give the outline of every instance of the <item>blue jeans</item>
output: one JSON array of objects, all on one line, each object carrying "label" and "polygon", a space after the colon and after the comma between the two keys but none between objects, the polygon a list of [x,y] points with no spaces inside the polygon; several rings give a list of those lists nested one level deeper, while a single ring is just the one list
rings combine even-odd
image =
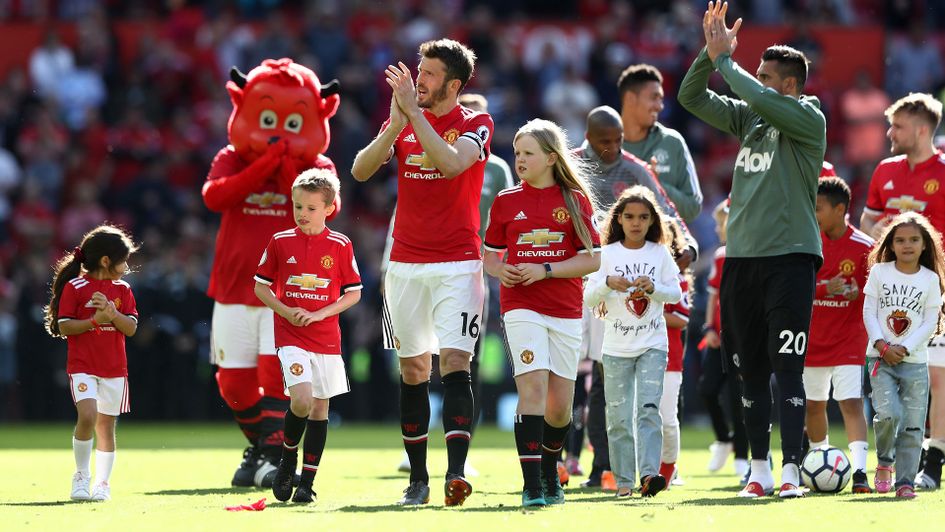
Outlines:
[{"label": "blue jeans", "polygon": [[[929,394],[929,383],[928,366],[924,364],[901,363],[893,367],[881,360],[875,375],[870,374],[872,390],[871,398],[875,413],[873,421],[879,465],[888,466],[896,464],[896,487],[904,485],[912,486],[918,469],[927,411]],[[868,365],[871,369],[876,359],[870,357]]]},{"label": "blue jeans", "polygon": [[667,352],[651,348],[638,357],[630,358],[603,355],[607,432],[611,465],[618,488],[634,488],[638,461],[640,477],[658,474],[662,444],[662,422],[659,409],[667,360]]}]

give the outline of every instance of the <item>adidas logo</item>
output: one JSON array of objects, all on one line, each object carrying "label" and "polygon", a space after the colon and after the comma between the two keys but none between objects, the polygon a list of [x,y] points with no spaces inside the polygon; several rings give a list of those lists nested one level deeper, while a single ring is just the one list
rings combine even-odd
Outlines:
[{"label": "adidas logo", "polygon": [[415,133],[410,134],[404,138],[403,142],[410,143],[416,143],[416,138],[414,134]]},{"label": "adidas logo", "polygon": [[297,262],[294,256],[291,256],[287,261],[286,263],[289,264],[296,264]]},{"label": "adidas logo", "polygon": [[883,188],[885,190],[892,190],[894,187],[893,182],[889,180]]},{"label": "adidas logo", "polygon": [[513,220],[526,220],[527,218],[524,212],[522,211],[520,211],[514,218]]}]

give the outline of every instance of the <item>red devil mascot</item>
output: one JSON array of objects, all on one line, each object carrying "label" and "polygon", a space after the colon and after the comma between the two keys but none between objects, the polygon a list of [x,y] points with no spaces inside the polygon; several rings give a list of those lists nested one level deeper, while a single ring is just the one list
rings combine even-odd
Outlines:
[{"label": "red devil mascot", "polygon": [[[333,162],[323,155],[330,142],[329,119],[337,111],[339,100],[337,80],[322,86],[314,71],[285,58],[266,61],[245,75],[233,67],[230,80],[226,85],[233,107],[228,126],[230,144],[217,153],[202,191],[207,208],[222,215],[208,292],[213,301],[211,362],[219,367],[216,375],[220,394],[232,410],[237,423],[250,444],[231,482],[235,486],[270,487],[281,454],[283,418],[288,405],[274,343],[273,314],[253,293],[253,276],[266,245],[274,233],[294,227],[290,186],[300,172],[314,167],[335,170]],[[335,215],[341,207],[336,203]]]}]

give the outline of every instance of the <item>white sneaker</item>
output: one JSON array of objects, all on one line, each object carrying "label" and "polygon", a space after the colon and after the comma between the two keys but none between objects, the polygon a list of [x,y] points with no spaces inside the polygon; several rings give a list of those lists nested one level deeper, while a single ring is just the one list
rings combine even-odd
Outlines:
[{"label": "white sneaker", "polygon": [[405,450],[403,454],[403,458],[398,467],[398,472],[410,473],[411,469],[410,463],[408,455]]},{"label": "white sneaker", "polygon": [[92,490],[91,496],[91,500],[96,501],[105,501],[110,500],[110,487],[107,481],[103,481],[95,485]]},{"label": "white sneaker", "polygon": [[678,473],[679,469],[678,468],[674,468],[673,474],[671,479],[668,484],[672,486],[685,486],[685,481],[680,477]]},{"label": "white sneaker", "polygon": [[735,475],[740,478],[744,477],[748,474],[750,467],[748,460],[743,458],[736,458],[733,463]]},{"label": "white sneaker", "polygon": [[74,475],[72,480],[71,499],[76,500],[89,500],[91,496],[90,491],[90,483],[91,479],[89,475],[81,472],[76,472]]},{"label": "white sneaker", "polygon": [[714,441],[709,448],[711,455],[708,465],[708,470],[713,473],[722,469],[725,465],[729,456],[733,451],[733,444],[730,442],[724,442]]}]

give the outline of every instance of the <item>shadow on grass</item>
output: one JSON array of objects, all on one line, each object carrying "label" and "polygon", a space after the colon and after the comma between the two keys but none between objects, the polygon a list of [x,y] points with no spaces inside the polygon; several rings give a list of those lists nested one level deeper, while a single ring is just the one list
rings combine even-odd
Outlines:
[{"label": "shadow on grass", "polygon": [[261,493],[268,493],[270,490],[260,490],[256,488],[224,487],[222,488],[205,488],[183,489],[172,489],[148,492],[144,492],[145,495],[168,496],[166,495],[177,496],[207,495],[220,494],[244,494],[258,491]]},{"label": "shadow on grass", "polygon": [[733,496],[729,498],[707,498],[689,499],[672,503],[675,506],[745,506],[764,505],[781,501],[778,497],[774,496],[766,497],[759,499],[740,498]]},{"label": "shadow on grass", "polygon": [[90,504],[95,501],[75,500],[66,500],[62,501],[44,501],[24,502],[4,503],[0,503],[0,507],[4,506],[21,507],[39,507],[62,506],[76,504]]},{"label": "shadow on grass", "polygon": [[364,505],[350,505],[339,508],[334,511],[346,513],[366,513],[389,512],[402,512],[400,513],[419,512],[448,511],[465,513],[470,512],[477,513],[520,512],[524,511],[520,506],[508,505],[503,505],[480,507],[447,508],[442,506],[436,506],[426,505],[414,507],[407,507],[395,504],[388,505],[370,506]]}]

